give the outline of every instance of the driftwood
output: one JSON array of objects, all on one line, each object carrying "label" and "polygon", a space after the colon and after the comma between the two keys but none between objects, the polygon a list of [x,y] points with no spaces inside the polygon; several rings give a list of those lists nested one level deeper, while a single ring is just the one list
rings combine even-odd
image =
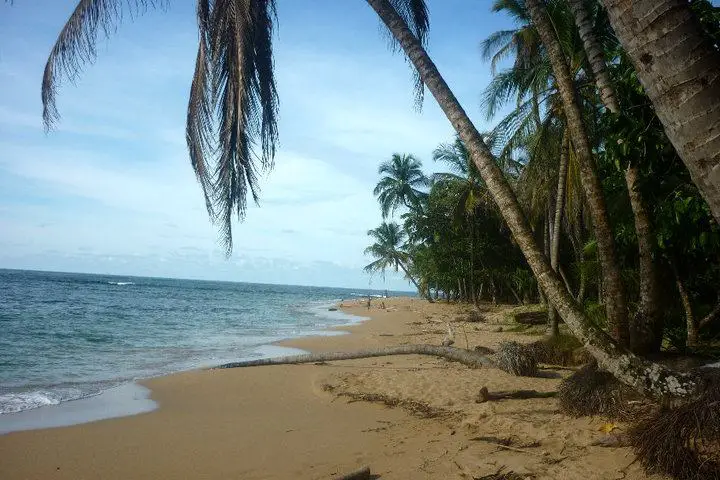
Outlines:
[{"label": "driftwood", "polygon": [[313,363],[346,360],[367,358],[396,355],[410,355],[414,354],[436,356],[474,368],[489,367],[497,367],[495,361],[487,356],[477,352],[449,346],[441,346],[425,344],[411,344],[371,349],[367,349],[351,352],[332,352],[270,358],[227,363],[213,368],[218,369],[278,365]]},{"label": "driftwood", "polygon": [[500,448],[517,452],[521,453],[525,453],[539,457],[544,457],[547,455],[544,453],[540,453],[529,450],[525,448],[520,448],[511,446],[510,443],[512,443],[510,439],[503,439],[491,436],[480,436],[468,439],[471,441],[482,441],[490,443],[495,445]]},{"label": "driftwood", "polygon": [[371,476],[370,467],[366,466],[359,469],[349,473],[334,478],[334,480],[370,480]]},{"label": "driftwood", "polygon": [[521,390],[509,391],[489,392],[487,387],[482,387],[479,392],[476,403],[484,403],[490,401],[505,399],[521,399],[544,398],[551,398],[557,396],[557,392],[539,392],[535,390]]}]

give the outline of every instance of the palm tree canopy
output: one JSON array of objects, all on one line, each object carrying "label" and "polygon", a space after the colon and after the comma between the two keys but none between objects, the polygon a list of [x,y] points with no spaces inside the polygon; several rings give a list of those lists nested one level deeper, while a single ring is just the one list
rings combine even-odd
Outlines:
[{"label": "palm tree canopy", "polygon": [[381,163],[378,169],[381,178],[374,189],[373,193],[377,197],[380,204],[383,218],[387,218],[399,207],[404,206],[412,210],[421,209],[421,203],[426,194],[419,189],[429,185],[429,180],[422,171],[422,163],[412,155],[395,153],[390,159]]},{"label": "palm tree canopy", "polygon": [[406,234],[402,228],[395,222],[388,223],[384,222],[378,227],[370,230],[366,233],[374,240],[374,243],[365,249],[364,253],[373,257],[375,260],[363,268],[367,273],[380,272],[383,278],[386,268],[392,268],[396,271],[401,267],[401,263],[407,261],[408,255],[403,249],[406,239]]},{"label": "palm tree canopy", "polygon": [[[186,137],[191,163],[203,192],[210,219],[219,226],[222,240],[228,254],[232,251],[232,216],[244,219],[248,194],[257,204],[259,196],[258,174],[272,169],[278,137],[277,118],[279,104],[274,74],[273,51],[273,34],[276,21],[275,0],[197,0],[197,17],[199,41],[187,112]],[[93,63],[97,55],[96,44],[99,33],[109,36],[128,12],[131,17],[141,14],[149,7],[166,7],[169,0],[80,0],[59,35],[46,63],[42,84],[43,119],[46,129],[51,129],[60,119],[56,104],[58,88],[64,80],[76,81],[86,63]],[[425,42],[429,25],[429,18],[424,0],[390,0],[390,3],[420,41]],[[418,73],[414,69],[417,100],[422,102],[423,86]]]}]

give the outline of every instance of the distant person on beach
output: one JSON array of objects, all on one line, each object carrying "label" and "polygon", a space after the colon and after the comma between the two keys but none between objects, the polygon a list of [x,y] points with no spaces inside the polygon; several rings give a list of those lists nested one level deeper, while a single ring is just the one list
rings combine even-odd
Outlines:
[{"label": "distant person on beach", "polygon": [[367,303],[367,309],[370,310],[371,306],[371,298],[372,297],[368,296]]}]

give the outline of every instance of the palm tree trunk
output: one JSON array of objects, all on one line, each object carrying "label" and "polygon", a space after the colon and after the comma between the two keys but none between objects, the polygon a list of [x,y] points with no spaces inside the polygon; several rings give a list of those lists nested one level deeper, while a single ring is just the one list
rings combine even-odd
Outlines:
[{"label": "palm tree trunk", "polygon": [[401,261],[397,260],[397,264],[403,271],[408,279],[413,283],[417,290],[419,294],[425,297],[430,303],[434,303],[434,302],[429,292],[425,292],[420,286],[414,278],[408,271]]},{"label": "palm tree trunk", "polygon": [[686,340],[686,347],[692,347],[697,346],[699,340],[698,327],[692,309],[692,307],[688,293],[673,262],[669,262],[674,275],[677,289],[680,296],[686,319],[686,331],[687,335]]},{"label": "palm tree trunk", "polygon": [[468,149],[470,157],[478,168],[494,200],[539,283],[571,330],[604,369],[612,373],[616,378],[643,393],[657,397],[693,398],[700,393],[700,382],[694,375],[672,371],[659,364],[649,362],[634,355],[618,345],[603,331],[590,321],[568,292],[535,241],[532,231],[512,189],[485,143],[423,47],[388,0],[366,0],[394,36]]},{"label": "palm tree trunk", "polygon": [[641,354],[645,354],[658,352],[661,348],[663,333],[663,323],[659,306],[661,301],[660,294],[659,278],[653,253],[655,241],[655,235],[652,228],[648,212],[641,194],[638,189],[638,169],[631,165],[625,172],[625,176],[634,218],[635,228],[637,236],[639,260],[640,290],[639,304],[634,318],[631,333],[631,347],[634,352]]},{"label": "palm tree trunk", "polygon": [[614,339],[624,346],[629,345],[629,328],[627,316],[627,308],[620,268],[615,249],[614,235],[609,220],[603,192],[597,173],[587,134],[576,97],[576,93],[572,78],[559,43],[541,0],[526,0],[525,4],[549,56],[562,99],[565,115],[573,146],[579,161],[581,179],[592,218],[598,244],[605,294],[606,313],[609,330]]},{"label": "palm tree trunk", "polygon": [[478,352],[450,346],[441,346],[425,344],[410,344],[370,349],[348,352],[326,352],[243,361],[223,364],[213,368],[221,369],[294,364],[312,363],[347,360],[396,355],[428,355],[435,356],[460,363],[474,368],[491,367],[497,367],[496,362],[491,358]]},{"label": "palm tree trunk", "polygon": [[715,219],[720,223],[720,127],[720,53],[706,36],[690,8],[687,0],[601,0],[607,9],[610,22],[618,38],[633,62],[639,79],[653,104],[666,133],[710,208]]},{"label": "palm tree trunk", "polygon": [[595,36],[591,18],[586,6],[586,0],[569,0],[569,5],[574,16],[576,25],[583,43],[585,52],[593,73],[597,87],[604,105],[613,113],[618,113],[620,109],[612,82],[607,70],[605,57],[600,43]]},{"label": "palm tree trunk", "polygon": [[[559,164],[554,214],[554,225],[550,248],[550,256],[551,266],[554,271],[559,273],[558,267],[559,263],[559,255],[561,226],[565,201],[565,189],[568,165],[569,147],[569,141],[567,129],[565,129],[563,134]],[[552,305],[548,307],[549,325],[548,336],[555,337],[559,335],[558,313]]]},{"label": "palm tree trunk", "polygon": [[[650,218],[638,186],[639,172],[636,165],[630,161],[625,173],[625,177],[634,218],[639,253],[640,299],[637,311],[630,329],[630,344],[634,352],[645,354],[659,351],[662,341],[663,332],[659,309],[660,293],[659,282],[656,265],[653,258],[654,233],[651,226]],[[620,108],[613,84],[608,73],[605,57],[600,43],[595,36],[590,16],[584,0],[568,0],[573,13],[596,84],[604,105],[611,113],[620,114]]]}]

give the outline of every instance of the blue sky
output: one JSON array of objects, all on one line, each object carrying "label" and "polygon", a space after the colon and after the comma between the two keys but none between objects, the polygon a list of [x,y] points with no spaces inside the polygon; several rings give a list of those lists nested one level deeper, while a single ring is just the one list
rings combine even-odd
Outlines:
[{"label": "blue sky", "polygon": [[[420,114],[413,109],[412,75],[402,56],[391,52],[376,14],[361,0],[278,0],[279,23],[275,41],[276,73],[280,98],[280,142],[275,169],[261,181],[261,206],[250,206],[245,222],[234,225],[235,250],[228,260],[219,245],[217,231],[206,216],[202,195],[190,167],[184,141],[185,112],[197,41],[193,1],[171,1],[168,11],[150,11],[132,21],[127,16],[114,35],[98,43],[98,62],[86,68],[76,85],[65,84],[58,95],[62,119],[57,129],[46,136],[41,123],[40,82],[46,56],[75,2],[67,0],[34,0],[0,5],[0,267],[332,286],[411,289],[401,275],[389,274],[385,280],[362,273],[367,231],[382,221],[372,190],[377,180],[377,165],[395,152],[413,153],[425,162],[428,172],[436,168],[429,155],[438,144],[452,139],[453,129],[429,95]],[[489,80],[489,66],[480,59],[479,42],[494,31],[513,27],[509,19],[489,11],[491,0],[429,0],[431,27],[428,51],[479,129],[488,126],[480,109],[480,93]]]}]

